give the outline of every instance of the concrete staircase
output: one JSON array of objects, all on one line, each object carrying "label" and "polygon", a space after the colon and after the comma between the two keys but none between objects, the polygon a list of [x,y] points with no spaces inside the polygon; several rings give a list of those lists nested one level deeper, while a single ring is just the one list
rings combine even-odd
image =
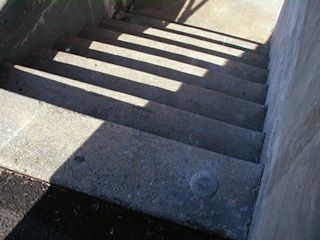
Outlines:
[{"label": "concrete staircase", "polygon": [[185,225],[209,231],[233,239],[246,239],[262,169],[259,158],[264,138],[262,131],[266,109],[264,102],[267,90],[265,83],[267,76],[267,46],[201,29],[122,12],[116,19],[106,19],[97,27],[86,27],[78,37],[61,42],[53,49],[42,49],[36,52],[21,65],[6,62],[2,67],[0,86],[1,114],[0,164],[7,168],[143,212]]}]

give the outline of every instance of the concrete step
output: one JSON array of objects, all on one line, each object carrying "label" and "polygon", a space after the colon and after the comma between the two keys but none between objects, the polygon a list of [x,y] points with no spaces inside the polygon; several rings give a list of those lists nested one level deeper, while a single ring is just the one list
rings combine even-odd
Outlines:
[{"label": "concrete step", "polygon": [[[64,62],[68,65],[68,69],[56,68],[49,64],[48,66],[39,60],[35,60],[31,66],[35,67],[40,64],[44,67],[40,69],[47,71],[57,73],[72,77],[78,80],[80,79],[101,86],[118,91],[123,92],[163,104],[221,121],[242,127],[257,131],[262,130],[266,108],[264,105],[257,104],[216,92],[176,81],[155,75],[158,72],[167,72],[167,69],[162,68],[163,63],[174,69],[181,69],[181,65],[174,62],[163,62],[162,58],[132,50],[125,49],[111,45],[98,42],[94,42],[83,39],[74,39],[66,43],[58,44],[57,49],[62,51],[69,48],[69,53],[76,54],[94,60],[100,60],[99,64],[104,66],[101,72],[98,73],[99,79],[95,76],[97,72],[91,71],[95,65],[88,60],[81,60],[78,62],[68,62],[67,54]],[[90,76],[85,76],[78,70],[70,71],[70,65],[79,67],[86,70],[90,71]],[[156,63],[158,71],[149,66],[149,62]],[[52,60],[52,54],[43,52],[43,55]],[[172,70],[174,75],[177,70]],[[27,61],[29,65],[31,61]]]},{"label": "concrete step", "polygon": [[125,17],[120,20],[122,21],[130,23],[144,27],[144,32],[160,37],[160,36],[166,39],[177,41],[189,44],[192,48],[203,49],[205,52],[228,59],[241,62],[258,67],[263,68],[267,68],[268,64],[268,58],[259,54],[255,54],[251,52],[236,48],[227,46],[223,44],[197,38],[193,36],[187,36],[178,32],[167,30],[166,28],[157,26],[156,22],[153,22],[153,18],[145,21],[141,21],[137,18],[129,18]]},{"label": "concrete step", "polygon": [[261,60],[263,59],[267,60],[269,47],[267,45],[261,44],[256,43],[249,40],[239,38],[239,37],[228,35],[221,33],[186,25],[179,23],[166,21],[154,18],[126,12],[120,11],[115,17],[116,19],[140,25],[148,27],[152,27],[165,30],[166,31],[198,39],[204,41],[210,42],[218,44],[236,49],[242,50],[251,55],[261,55]]},{"label": "concrete step", "polygon": [[[26,67],[16,65],[15,67],[10,66],[6,70],[7,76],[2,85],[5,89],[70,110],[96,118],[112,122],[190,145],[216,152],[240,159],[253,162],[257,162],[259,157],[264,137],[262,133],[246,129],[204,117],[147,100],[72,79],[59,76]],[[70,54],[52,51],[55,61],[62,62],[66,61],[78,64],[82,61],[96,71],[100,71],[107,67],[99,61],[88,62],[85,58]]]},{"label": "concrete step", "polygon": [[[192,73],[197,72],[197,69],[202,68],[208,69],[207,65],[211,55],[205,54],[199,54],[198,52],[169,44],[159,42],[146,38],[124,33],[123,32],[120,36],[118,32],[92,27],[86,27],[82,33],[81,37],[91,40],[109,44],[116,47],[119,47],[137,52],[148,54],[162,58],[161,64],[166,66],[158,67],[151,62],[140,64],[140,68],[144,66],[143,71],[153,73],[157,75],[200,87],[205,88],[235,97],[262,104],[264,103],[267,90],[267,86],[260,84],[244,80],[228,75],[217,72],[207,71],[201,78],[201,71],[199,76],[192,75]],[[180,61],[180,69],[171,69],[171,63],[174,62],[176,66]],[[122,52],[117,52],[117,54],[122,53]],[[87,46],[89,48],[91,44]]]},{"label": "concrete step", "polygon": [[205,53],[211,56],[210,60],[210,64],[207,64],[210,70],[217,71],[237,77],[251,81],[264,84],[266,80],[268,71],[262,68],[250,65],[237,61],[231,60],[225,57],[217,56],[217,52],[213,51],[207,46],[203,42],[202,45],[197,45],[195,39],[183,39],[181,35],[175,34],[161,30],[153,28],[149,28],[142,26],[126,22],[109,19],[105,19],[100,25],[102,28],[114,30],[119,32],[119,34],[124,33],[128,33],[139,36],[142,36],[156,41],[178,46],[198,52],[198,55],[202,55]]},{"label": "concrete step", "polygon": [[[126,207],[195,228],[205,229],[233,239],[245,240],[248,232],[255,192],[258,187],[262,169],[259,165],[228,157],[133,129],[72,111],[55,105],[53,94],[56,93],[56,101],[63,97],[58,93],[70,88],[66,86],[52,90],[52,79],[36,76],[37,72],[22,74],[22,67],[16,66],[15,70],[10,71],[5,78],[0,78],[0,112],[0,129],[1,133],[0,144],[0,165],[15,171],[96,197]],[[27,97],[28,85],[37,89],[33,98]],[[73,101],[72,95],[60,101],[68,105]],[[16,85],[21,80],[20,90],[10,89],[10,85]],[[80,98],[78,103],[79,107],[83,103]],[[46,103],[50,98],[53,105]],[[88,96],[94,96],[87,91]],[[102,104],[98,108],[105,108]]]}]

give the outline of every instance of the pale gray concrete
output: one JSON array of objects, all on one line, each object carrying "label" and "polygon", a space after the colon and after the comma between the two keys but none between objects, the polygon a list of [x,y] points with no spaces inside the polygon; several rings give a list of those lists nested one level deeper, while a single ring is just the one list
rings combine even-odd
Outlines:
[{"label": "pale gray concrete", "polygon": [[[55,46],[56,50],[40,49],[24,62],[25,66],[7,63],[1,71],[0,109],[1,114],[0,162],[2,166],[119,204],[182,224],[211,231],[233,239],[246,239],[263,166],[257,164],[265,134],[250,129],[261,130],[266,108],[263,104],[266,90],[265,82],[268,72],[266,66],[265,46],[245,40],[234,40],[238,46],[233,47],[231,43],[235,37],[226,36],[226,45],[207,36],[204,32],[212,32],[191,27],[184,28],[185,33],[176,33],[177,25],[171,30],[122,21],[105,19],[99,27],[87,27],[79,39],[63,40]],[[140,49],[121,47],[119,41],[131,38],[129,44],[143,45]],[[112,33],[113,40],[118,39],[117,45],[107,42],[106,32]],[[206,89],[207,83],[218,78],[220,83]],[[240,94],[246,95],[262,104],[247,101]],[[73,11],[72,2],[68,2],[65,11]],[[45,31],[26,39],[39,39]],[[59,14],[53,9],[49,8],[50,17]],[[22,49],[31,49],[30,45],[22,45]],[[220,93],[214,92],[214,88],[220,89]],[[225,87],[222,83],[231,80]],[[238,83],[242,88],[235,90]],[[94,17],[90,25],[96,23]],[[226,95],[232,90],[231,96]]]},{"label": "pale gray concrete", "polygon": [[131,11],[138,14],[144,15],[166,20],[173,21],[211,30],[221,33],[228,34],[260,43],[267,43],[274,27],[283,0],[254,0],[250,1],[246,0],[196,0],[198,1],[190,0],[184,1],[176,0],[166,1],[168,0],[149,1],[137,0],[133,5]]},{"label": "pale gray concrete", "polygon": [[[221,33],[207,30],[199,28],[196,26],[194,27],[173,22],[166,21],[162,19],[158,19],[137,14],[121,11],[116,14],[116,18],[119,19],[145,26],[150,27],[150,26],[162,29],[171,32],[186,36],[193,37],[203,40],[208,41],[226,46],[232,47],[236,49],[244,50],[247,52],[254,54],[258,54],[264,56],[268,56],[268,45],[264,44],[255,43],[251,41],[235,37]],[[242,57],[246,57],[244,54]]]},{"label": "pale gray concrete", "polygon": [[123,9],[130,1],[76,1],[61,1],[57,0],[49,1],[38,1],[1,1],[2,7],[0,5],[0,63],[5,59],[18,62],[21,62],[32,50],[52,46],[61,38],[66,38],[77,35],[86,24],[93,25],[97,25],[104,16],[111,17],[118,8]]},{"label": "pale gray concrete", "polygon": [[[187,84],[182,84],[178,76],[180,72],[185,76],[190,76],[195,81],[203,74],[198,72],[202,70],[190,64],[185,64],[162,57],[144,53],[103,43],[82,39],[75,39],[59,44],[56,49],[62,51],[70,47],[70,53],[97,60],[103,61],[108,69],[105,73],[109,74],[108,81],[101,79],[100,83],[104,82],[103,86],[117,91],[124,92],[128,91],[133,95],[169,106],[238,126],[256,131],[261,131],[263,126],[266,108],[264,105],[254,103],[202,88]],[[88,69],[85,62],[77,64],[77,66]],[[124,86],[119,80],[123,75],[125,82]],[[128,87],[129,82],[137,83],[134,86]],[[97,79],[90,78],[90,83]],[[150,85],[154,88],[145,89]],[[50,72],[50,66],[45,69]],[[205,75],[209,75],[205,69]],[[124,77],[124,71],[128,72]],[[77,76],[76,79],[82,78]]]},{"label": "pale gray concrete", "polygon": [[[170,76],[171,79],[184,83],[197,86],[215,91],[246,100],[258,103],[263,104],[266,96],[267,86],[263,84],[256,83],[214,71],[210,71],[210,65],[214,64],[210,61],[211,55],[170,44],[159,42],[158,41],[134,35],[115,31],[92,27],[88,27],[81,33],[81,37],[91,40],[109,44],[114,46],[137,51],[143,53],[145,53],[164,58],[161,64],[171,65],[169,63],[173,61],[188,64],[178,72],[168,68],[158,67],[155,65],[149,64],[147,68],[145,66],[144,71],[148,71],[160,76]],[[189,74],[188,73],[191,69],[195,69],[198,67],[208,70],[205,75],[201,77]]]},{"label": "pale gray concrete", "polygon": [[[183,36],[164,31],[155,29],[154,33],[151,28],[126,22],[118,21],[111,19],[104,19],[100,26],[104,28],[109,29],[123,33],[127,33],[148,38],[157,41],[162,42],[173,45],[177,45],[186,49],[191,49],[196,51],[200,54],[206,54],[210,55],[210,64],[207,65],[210,70],[219,72],[254,82],[265,84],[268,73],[266,69],[258,67],[238,61],[231,60],[227,58],[216,55],[216,51],[214,51],[212,47],[212,43],[205,41],[201,41],[200,46],[193,44],[197,40],[194,38],[190,38],[186,41],[182,40]],[[204,43],[208,43],[206,48]],[[156,36],[155,32],[159,33]]]},{"label": "pale gray concrete", "polygon": [[[260,54],[256,54],[255,52],[248,51],[225,45],[223,42],[217,43],[211,40],[216,40],[214,39],[204,40],[194,36],[188,36],[185,34],[181,34],[181,32],[168,31],[168,29],[161,24],[161,27],[157,26],[157,20],[152,18],[147,18],[142,21],[142,17],[138,18],[136,16],[138,15],[124,14],[119,14],[118,18],[122,21],[132,23],[129,25],[131,29],[135,29],[139,32],[143,32],[144,34],[154,36],[175,42],[177,45],[183,43],[189,46],[189,49],[196,48],[200,50],[204,53],[211,53],[216,56],[223,57],[232,60],[237,61],[258,67],[262,68],[266,68],[268,61],[267,57]],[[200,31],[200,30],[196,28],[188,27],[188,32],[192,32],[193,29]],[[175,26],[183,26],[183,25],[175,24]],[[114,21],[111,18],[110,21]]]},{"label": "pale gray concrete", "polygon": [[272,239],[277,240],[298,240],[302,239],[313,240],[320,239],[320,166],[319,162],[320,150],[320,83],[319,79],[320,73],[320,47],[319,43],[320,31],[319,25],[320,19],[320,1],[286,1],[278,22],[271,44],[271,54],[269,85],[269,93],[266,101],[269,106],[265,124],[266,140],[261,160],[265,167],[254,218],[249,239],[256,240]]},{"label": "pale gray concrete", "polygon": [[[254,194],[257,188],[262,169],[260,165],[238,160],[133,129],[81,114],[34,99],[1,89],[0,94],[1,102],[0,109],[2,113],[0,129],[2,138],[0,140],[0,165],[37,178],[48,181],[127,207],[196,228],[203,228],[233,239],[245,239],[250,221]],[[205,182],[215,183],[213,190],[209,194]]]},{"label": "pale gray concrete", "polygon": [[[20,67],[17,69],[12,67],[8,67],[3,71],[6,75],[1,84],[3,88],[71,110],[136,129],[153,134],[171,139],[191,145],[220,153],[247,161],[256,162],[259,158],[264,136],[262,133],[246,129],[188,112],[134,96],[91,84],[28,68]],[[64,53],[59,53],[57,60],[73,63],[79,66],[83,61],[90,68],[98,72],[112,70],[107,65],[95,60],[91,61],[75,55]],[[134,75],[129,70],[128,75]],[[139,77],[136,73],[134,77]]]}]

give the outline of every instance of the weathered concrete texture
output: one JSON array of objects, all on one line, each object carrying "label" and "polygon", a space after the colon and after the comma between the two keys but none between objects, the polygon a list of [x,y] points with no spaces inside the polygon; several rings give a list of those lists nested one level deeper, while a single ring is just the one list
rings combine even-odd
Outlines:
[{"label": "weathered concrete texture", "polygon": [[319,21],[320,1],[287,1],[281,13],[271,44],[271,57],[269,82],[270,86],[267,101],[269,106],[266,119],[265,130],[267,132],[265,145],[262,155],[262,160],[265,166],[258,203],[256,207],[254,221],[252,226],[250,239],[254,240],[265,239],[287,239],[293,240],[308,239],[312,240],[320,239],[320,167],[319,163],[320,149],[320,84],[319,80],[320,72],[320,47],[319,42],[320,34]]},{"label": "weathered concrete texture", "polygon": [[64,1],[55,0],[51,1],[10,1],[5,5],[0,13],[0,64],[4,59],[19,62],[24,58],[29,55],[30,51],[36,48],[47,47],[53,46],[60,38],[66,38],[72,36],[76,36],[86,24],[97,25],[101,20],[105,16],[111,17],[117,8],[122,8],[126,5],[126,1]]},{"label": "weathered concrete texture", "polygon": [[46,239],[55,240],[71,240],[88,239],[101,240],[105,239],[122,240],[167,239],[174,240],[227,240],[225,239],[175,224],[121,207],[75,191],[66,190],[55,185],[49,185],[38,181],[15,173],[11,173],[0,168],[0,239],[11,240],[23,239],[24,240]]},{"label": "weathered concrete texture", "polygon": [[133,5],[131,11],[134,13],[186,24],[207,29],[218,32],[228,34],[261,43],[267,43],[274,27],[278,13],[282,4],[283,0],[262,1],[256,0],[258,1],[239,0],[235,1],[205,0],[194,1],[194,0],[181,1],[177,0],[169,1],[165,0],[149,1],[137,0]]},{"label": "weathered concrete texture", "polygon": [[[103,61],[105,69],[108,69],[105,73],[109,74],[108,83],[110,87],[122,92],[130,91],[130,94],[137,96],[169,106],[190,112],[245,128],[261,132],[264,121],[266,106],[253,103],[237,98],[226,95],[187,84],[181,84],[181,82],[172,80],[170,73],[174,76],[179,73],[190,75],[191,78],[206,70],[191,65],[169,60],[165,58],[143,53],[137,51],[89,40],[79,39],[75,39],[55,47],[61,51],[69,47],[70,53],[97,60]],[[74,63],[70,62],[70,65],[75,65],[90,70],[85,61],[78,63]],[[127,83],[137,83],[134,88],[128,88]],[[157,72],[162,72],[166,74],[166,77],[158,77]],[[119,77],[125,81],[125,84],[120,84]],[[104,87],[107,87],[106,81],[101,79],[104,83]],[[50,65],[45,69],[50,72]],[[88,81],[92,83],[92,76]]]},{"label": "weathered concrete texture", "polygon": [[[177,42],[177,44],[182,42],[191,48],[196,48],[200,49],[204,52],[212,53],[217,56],[223,57],[228,59],[241,62],[258,67],[265,68],[267,67],[267,57],[255,53],[250,51],[245,50],[227,46],[223,43],[218,43],[208,40],[204,40],[194,36],[188,36],[185,34],[181,34],[181,32],[168,31],[166,28],[155,26],[154,19],[152,18],[148,18],[142,21],[135,17],[136,15],[132,16],[128,14],[120,14],[117,17],[121,19],[121,21],[132,23],[134,25],[128,25],[133,29],[137,29],[138,31],[144,29],[143,33],[148,35],[160,37],[168,40]],[[188,26],[188,30],[193,28],[189,27]],[[183,25],[175,24],[183,27]],[[139,25],[138,29],[135,25]],[[194,29],[199,30],[195,28]]]},{"label": "weathered concrete texture", "polygon": [[[212,56],[208,54],[166,43],[134,35],[115,31],[92,27],[88,27],[81,33],[81,37],[91,40],[98,41],[104,43],[110,44],[114,46],[137,51],[141,53],[145,53],[164,58],[161,64],[171,65],[167,62],[180,62],[181,64],[186,63],[187,68],[175,69],[181,71],[173,71],[172,69],[160,67],[150,64],[145,64],[144,69],[142,64],[140,64],[140,69],[142,69],[146,72],[150,72],[159,76],[168,77],[174,80],[208,89],[246,100],[263,104],[266,96],[267,86],[263,84],[260,84],[248,81],[218,72],[210,71],[210,65],[213,64],[210,60]],[[198,67],[207,70],[204,76],[199,76],[188,74],[189,71]]]},{"label": "weathered concrete texture", "polygon": [[[182,224],[198,228],[204,228],[234,239],[245,239],[251,215],[254,193],[258,185],[262,167],[258,165],[231,158],[122,126],[54,106],[41,101],[4,90],[0,90],[1,103],[1,137],[4,133],[6,138],[1,138],[0,164],[11,169],[119,204],[160,217],[172,220]],[[212,189],[208,189],[206,183],[215,183]],[[18,125],[16,118],[22,119],[24,118]]]},{"label": "weathered concrete texture", "polygon": [[[143,131],[185,143],[194,146],[224,154],[233,157],[248,161],[257,162],[259,157],[263,141],[264,135],[259,132],[253,131],[208,118],[137,97],[79,81],[24,67],[16,66],[15,68],[9,67],[4,71],[6,74],[5,78],[2,82],[2,87],[9,90],[74,111]],[[86,59],[74,55],[63,53],[59,53],[56,57],[57,61],[70,60],[70,62],[79,63]],[[96,71],[108,70],[105,65],[97,61],[87,61],[86,64]]]},{"label": "weathered concrete texture", "polygon": [[[158,28],[163,29],[170,32],[180,34],[185,36],[194,37],[198,39],[215,43],[230,47],[237,49],[243,50],[247,52],[252,54],[256,54],[264,56],[268,56],[268,45],[264,44],[255,43],[249,40],[242,39],[235,37],[229,36],[221,33],[210,31],[203,29],[173,22],[158,19],[145,16],[122,11],[119,11],[115,17],[123,20],[145,26],[150,27],[150,26]],[[246,57],[244,54],[242,57]]]},{"label": "weathered concrete texture", "polygon": [[229,58],[219,56],[219,52],[213,50],[212,43],[205,41],[199,40],[197,45],[195,43],[198,39],[187,37],[184,39],[183,35],[176,34],[161,30],[150,27],[141,26],[139,25],[121,21],[117,21],[112,19],[105,19],[100,25],[101,27],[124,33],[135,35],[143,37],[172,45],[176,45],[182,47],[186,52],[186,49],[191,49],[196,51],[200,54],[206,54],[206,56],[210,55],[209,60],[210,64],[207,64],[207,67],[212,71],[216,71],[224,73],[233,76],[254,82],[264,84],[266,80],[268,73],[266,69],[258,67],[239,61],[230,60]]}]

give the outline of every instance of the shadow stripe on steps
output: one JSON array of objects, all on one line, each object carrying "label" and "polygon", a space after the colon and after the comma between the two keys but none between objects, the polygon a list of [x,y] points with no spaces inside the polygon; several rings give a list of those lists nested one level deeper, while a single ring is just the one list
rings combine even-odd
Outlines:
[{"label": "shadow stripe on steps", "polygon": [[[16,134],[9,144],[5,144],[0,153],[0,164],[14,170],[78,191],[159,217],[164,218],[185,225],[205,229],[232,238],[245,239],[251,215],[254,192],[259,183],[262,167],[259,165],[235,159],[146,133],[64,109],[44,102],[40,104],[39,100],[26,97],[19,94],[0,89],[0,98],[7,100],[1,106],[2,117],[13,132],[7,134]],[[213,192],[194,188],[194,181],[201,176],[218,184],[214,184]],[[16,126],[15,119],[29,114],[34,116],[27,124],[23,121]],[[45,91],[50,89],[40,88]]]},{"label": "shadow stripe on steps", "polygon": [[149,16],[137,15],[137,14],[120,11],[116,16],[116,19],[131,22],[140,25],[156,27],[162,29],[191,37],[198,38],[198,39],[215,43],[228,46],[234,48],[238,48],[238,49],[251,52],[253,54],[259,54],[263,56],[267,57],[269,49],[267,45],[256,43],[249,40],[239,38],[239,37],[229,35],[222,33],[211,31],[207,29],[203,29],[179,23],[174,22],[170,22],[160,19],[153,18]]},{"label": "shadow stripe on steps", "polygon": [[[48,59],[48,61],[41,61],[40,59],[28,60],[28,66],[39,68],[43,70],[65,76],[71,76],[76,79],[83,80],[89,83],[95,82],[96,85],[123,92],[134,93],[140,97],[167,105],[207,117],[260,132],[262,128],[265,112],[265,106],[253,103],[201,88],[175,81],[167,77],[171,76],[160,77],[154,74],[160,73],[164,73],[167,69],[160,67],[157,69],[151,68],[149,64],[119,56],[87,49],[82,47],[78,48],[67,44],[61,44],[58,49],[69,48],[71,52],[67,53],[60,52],[44,51],[38,54],[38,55]],[[89,75],[83,76],[80,68],[90,71]],[[71,71],[73,66],[78,67],[78,71]],[[171,72],[176,75],[176,70]],[[60,63],[61,67],[55,63]]]},{"label": "shadow stripe on steps", "polygon": [[[171,78],[193,85],[219,92],[232,96],[246,100],[262,104],[264,103],[267,89],[266,85],[256,83],[237,78],[232,76],[217,72],[211,71],[207,64],[209,64],[207,55],[201,54],[196,56],[189,51],[191,50],[177,49],[171,49],[171,45],[164,45],[158,42],[150,41],[148,39],[126,34],[122,34],[109,30],[105,30],[94,28],[85,28],[80,37],[93,41],[96,41],[109,44],[127,49],[135,50],[139,52],[161,57],[163,58],[193,65],[208,69],[208,71],[205,76],[199,77],[194,76],[192,79],[190,75],[177,72],[175,74],[171,74]],[[165,71],[158,72],[157,75],[162,76],[167,76]],[[158,69],[152,69],[153,73]],[[187,54],[188,50],[191,54]]]},{"label": "shadow stripe on steps", "polygon": [[220,153],[240,159],[257,162],[259,157],[264,137],[262,133],[253,131],[200,116],[129,95],[73,80],[33,69],[17,66],[13,67],[6,68],[7,76],[2,83],[3,88],[42,101],[83,114],[140,130],[188,144]]},{"label": "shadow stripe on steps", "polygon": [[[125,33],[129,33],[133,35],[140,36],[153,40],[158,42],[165,43],[191,50],[196,51],[203,54],[205,53],[210,55],[213,62],[210,65],[210,69],[223,72],[223,73],[227,74],[259,83],[265,83],[267,76],[267,69],[261,68],[251,65],[237,61],[232,60],[222,57],[214,55],[216,54],[212,50],[200,48],[199,46],[191,45],[188,43],[178,41],[178,39],[173,40],[169,38],[164,38],[163,34],[157,33],[157,35],[147,32],[146,27],[110,19],[107,19],[100,24],[100,27],[104,29],[110,29],[119,32],[119,34]],[[241,59],[241,56],[238,57]]]}]

